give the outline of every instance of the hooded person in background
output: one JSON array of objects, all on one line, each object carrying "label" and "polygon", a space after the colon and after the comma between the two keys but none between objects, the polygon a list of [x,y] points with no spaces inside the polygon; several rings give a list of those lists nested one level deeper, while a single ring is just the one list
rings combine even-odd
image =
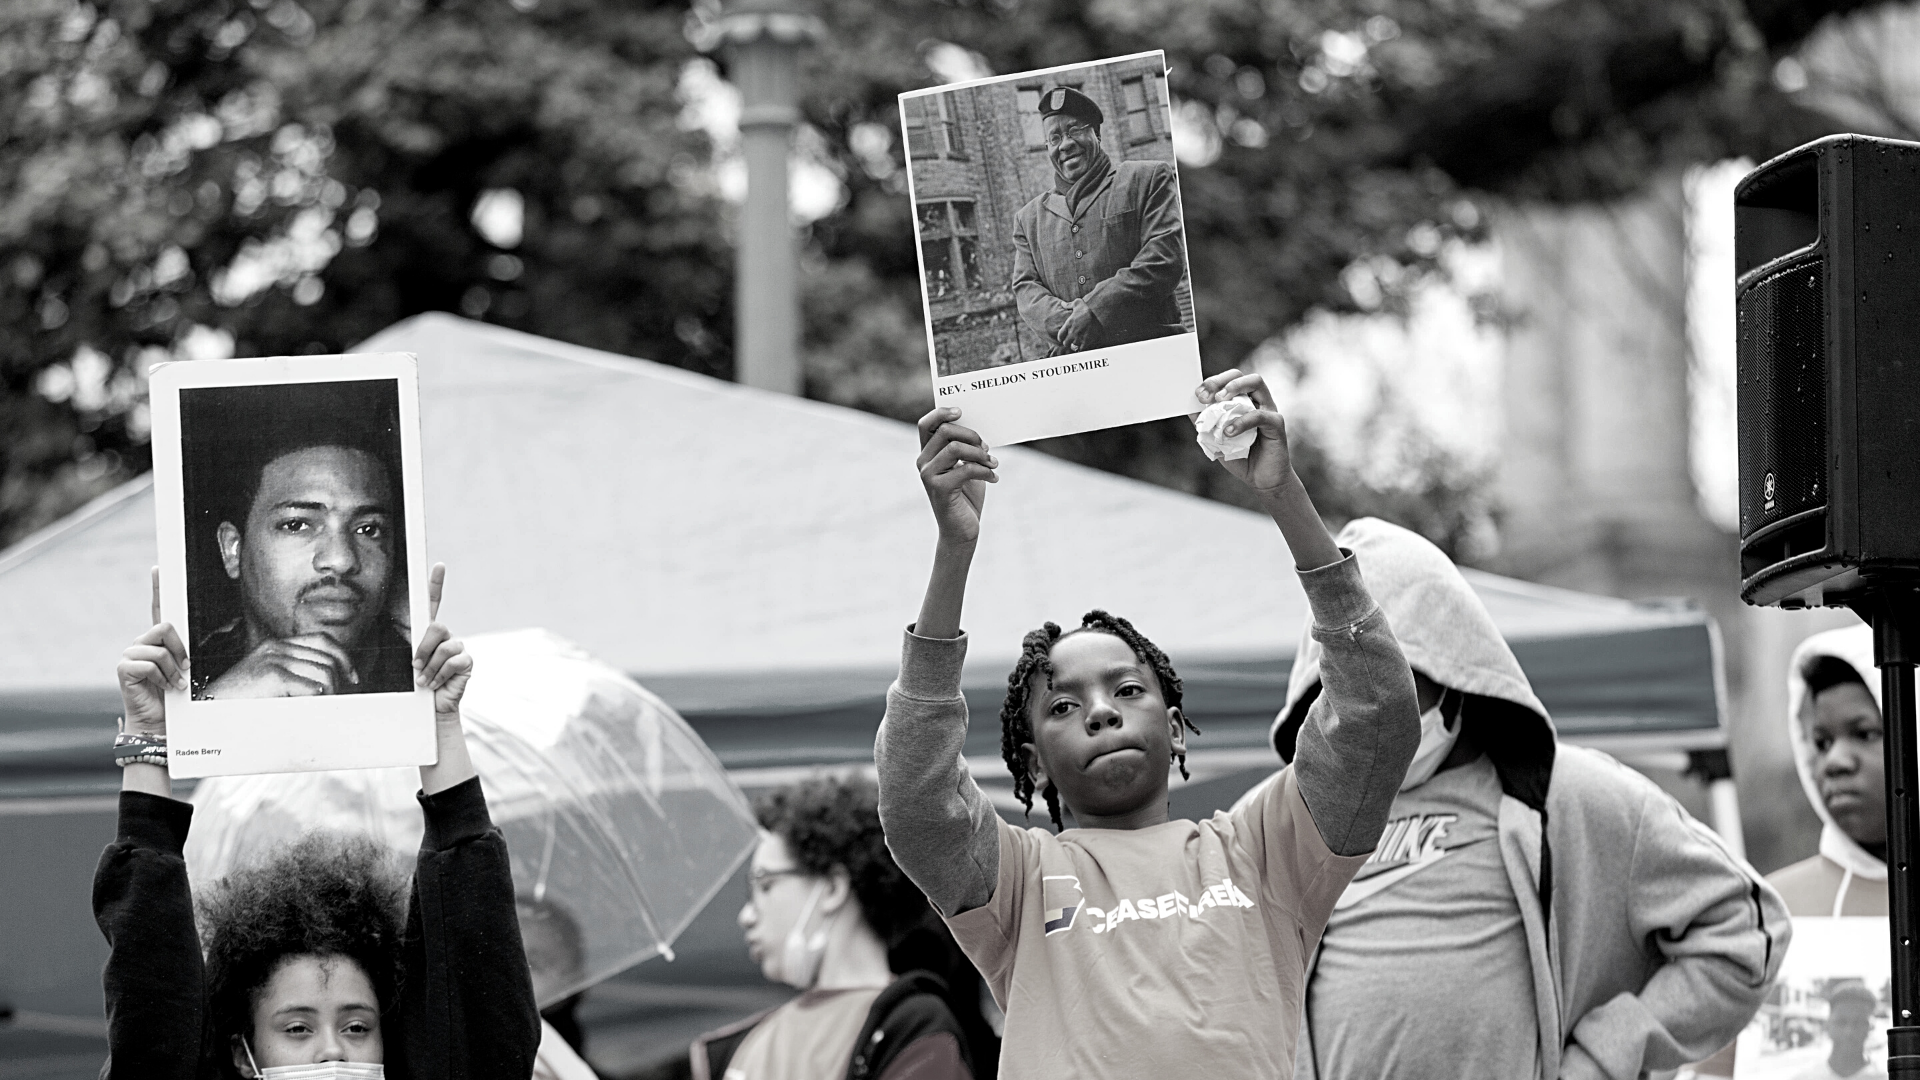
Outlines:
[{"label": "hooded person in background", "polygon": [[[1885,854],[1887,830],[1885,805],[1883,728],[1880,707],[1881,683],[1873,659],[1872,627],[1863,624],[1814,634],[1799,644],[1789,663],[1786,728],[1803,791],[1823,824],[1817,854],[1773,872],[1765,880],[1779,892],[1791,916],[1887,916],[1889,907]],[[1696,1067],[1697,1077],[1729,1077],[1734,1074],[1735,1050],[1731,1043]]]},{"label": "hooded person in background", "polygon": [[1154,159],[1113,163],[1099,143],[1104,116],[1096,102],[1072,87],[1050,87],[1041,94],[1038,107],[1055,189],[1036,197],[1015,213],[1015,268],[1012,286],[1021,318],[1047,343],[1049,357],[1187,332],[1174,294],[1185,273],[1182,221],[1174,165]]},{"label": "hooded person in background", "polygon": [[1879,671],[1873,664],[1873,630],[1865,624],[1812,635],[1797,648],[1790,663],[1787,729],[1802,787],[1823,824],[1817,855],[1774,872],[1766,880],[1780,892],[1792,916],[1888,915],[1886,856],[1887,832]]},{"label": "hooded person in background", "polygon": [[[1679,1068],[1731,1040],[1756,1011],[1775,976],[1791,930],[1780,898],[1657,785],[1599,752],[1558,743],[1550,717],[1478,597],[1442,551],[1414,533],[1373,518],[1344,527],[1336,543],[1353,551],[1415,674],[1422,712],[1421,741],[1378,846],[1338,901],[1309,972],[1294,1074],[1300,1080],[1455,1076],[1631,1080],[1647,1071]],[[1275,747],[1290,762],[1307,708],[1320,693],[1320,645],[1307,637],[1296,655],[1286,706],[1272,728]]]}]

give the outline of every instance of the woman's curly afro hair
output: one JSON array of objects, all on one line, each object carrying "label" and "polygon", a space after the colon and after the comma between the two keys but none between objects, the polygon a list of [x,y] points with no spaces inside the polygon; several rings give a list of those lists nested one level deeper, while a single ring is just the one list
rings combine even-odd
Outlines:
[{"label": "woman's curly afro hair", "polygon": [[885,844],[878,809],[878,789],[870,779],[823,774],[767,793],[755,800],[754,810],[761,827],[783,839],[799,868],[810,875],[827,876],[837,867],[845,870],[865,921],[884,943],[891,945],[926,918],[931,908],[923,894],[902,874]]},{"label": "woman's curly afro hair", "polygon": [[345,958],[355,963],[370,979],[383,1015],[395,1004],[408,886],[407,878],[396,871],[387,853],[369,839],[312,834],[294,843],[266,863],[234,871],[210,889],[197,906],[205,948],[209,1017],[214,1037],[207,1042],[212,1076],[236,1077],[229,1048],[233,1035],[251,1035],[254,999],[285,958],[306,955]]},{"label": "woman's curly afro hair", "polygon": [[[1091,631],[1111,634],[1125,642],[1141,662],[1148,665],[1156,676],[1164,703],[1170,708],[1180,708],[1183,700],[1183,685],[1166,654],[1143,635],[1126,619],[1098,609],[1086,613],[1079,629],[1064,634],[1058,624],[1049,621],[1023,638],[1021,655],[1008,679],[1008,688],[1001,711],[1003,757],[1015,781],[1015,793],[1030,813],[1035,789],[1022,746],[1035,740],[1029,712],[1031,677],[1040,672],[1050,688],[1052,678],[1051,649],[1068,634]],[[1063,826],[1058,792],[1050,782],[1043,792],[1053,826],[1059,831]],[[1198,735],[1201,730],[1182,713],[1185,728]],[[1183,778],[1188,777],[1184,754],[1178,757]]]}]

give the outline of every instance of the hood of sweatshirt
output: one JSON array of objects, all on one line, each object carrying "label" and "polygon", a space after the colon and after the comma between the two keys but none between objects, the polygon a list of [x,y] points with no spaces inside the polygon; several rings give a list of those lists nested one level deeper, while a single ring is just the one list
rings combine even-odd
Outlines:
[{"label": "hood of sweatshirt", "polygon": [[1800,720],[1801,712],[1808,702],[1808,686],[1804,673],[1812,662],[1821,657],[1832,657],[1851,665],[1860,676],[1878,707],[1882,708],[1880,674],[1874,663],[1873,628],[1863,624],[1814,634],[1797,646],[1789,664],[1786,722],[1788,738],[1804,794],[1823,824],[1819,853],[1856,876],[1871,880],[1886,880],[1886,863],[1866,851],[1835,823],[1824,804],[1815,775],[1815,754]]},{"label": "hood of sweatshirt", "polygon": [[[1430,541],[1411,531],[1378,519],[1362,518],[1349,522],[1339,533],[1335,542],[1354,553],[1364,580],[1413,669],[1436,682],[1469,695],[1464,717],[1465,731],[1495,763],[1507,792],[1538,808],[1542,807],[1557,743],[1551,719],[1486,608],[1450,559]],[[1271,741],[1284,760],[1291,761],[1299,728],[1319,690],[1321,649],[1308,627],[1303,633],[1289,679],[1285,704],[1271,728]]]}]

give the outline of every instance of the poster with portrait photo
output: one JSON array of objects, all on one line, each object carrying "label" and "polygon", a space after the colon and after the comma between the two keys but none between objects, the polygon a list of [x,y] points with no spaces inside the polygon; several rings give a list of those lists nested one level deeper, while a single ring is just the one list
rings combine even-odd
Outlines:
[{"label": "poster with portrait photo", "polygon": [[431,693],[413,686],[412,652],[427,624],[427,583],[415,360],[408,353],[177,362],[155,366],[150,381],[162,612],[188,644],[190,689],[168,694],[169,764],[175,778],[428,764],[436,758]]},{"label": "poster with portrait photo", "polygon": [[1201,373],[1163,52],[1152,52],[912,91],[899,96],[936,403],[961,409],[964,421],[994,446],[1198,412],[1193,393]]},{"label": "poster with portrait photo", "polygon": [[1858,1080],[1886,1080],[1887,1032],[1891,1022],[1889,920],[1885,917],[1795,917],[1793,935],[1778,978],[1760,1009],[1736,1041],[1736,1080],[1824,1080],[1835,1076]]}]

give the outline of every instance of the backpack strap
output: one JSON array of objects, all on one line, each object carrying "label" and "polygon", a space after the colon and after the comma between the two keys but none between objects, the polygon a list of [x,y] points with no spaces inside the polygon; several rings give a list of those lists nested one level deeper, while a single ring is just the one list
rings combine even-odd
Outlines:
[{"label": "backpack strap", "polygon": [[846,1080],[869,1080],[882,1074],[890,1063],[913,1042],[927,1035],[944,1032],[953,1036],[961,1054],[971,1068],[966,1036],[947,1002],[948,987],[944,980],[929,971],[917,970],[903,974],[881,992],[876,999],[857,1038],[846,1075]]}]

